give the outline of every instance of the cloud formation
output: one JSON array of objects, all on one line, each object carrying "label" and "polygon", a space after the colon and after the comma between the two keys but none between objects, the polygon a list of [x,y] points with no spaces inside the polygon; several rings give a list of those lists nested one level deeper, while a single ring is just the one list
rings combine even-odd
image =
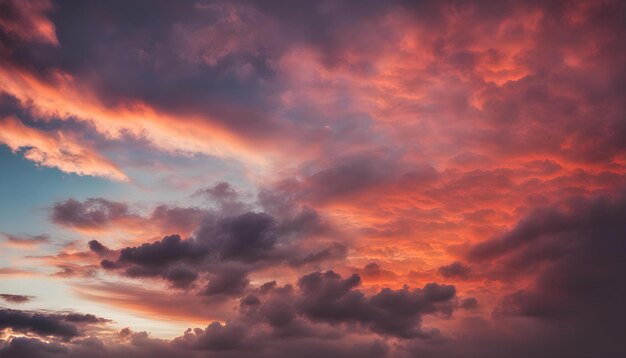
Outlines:
[{"label": "cloud formation", "polygon": [[[59,0],[0,0],[0,219],[2,234],[0,297],[9,308],[0,308],[0,357],[311,357],[623,357],[625,323],[626,107],[626,7],[619,0],[498,1],[292,1],[272,0],[67,2]],[[94,312],[70,313],[61,307],[90,307]]]},{"label": "cloud formation", "polygon": [[[161,278],[178,288],[189,288],[202,281],[205,286],[201,293],[208,296],[219,295],[238,295],[244,292],[249,283],[247,276],[250,272],[287,264],[293,267],[297,267],[345,258],[347,247],[337,243],[330,244],[306,242],[302,238],[298,239],[298,235],[311,229],[311,222],[307,220],[280,219],[263,212],[245,212],[234,216],[224,215],[225,213],[206,212],[199,226],[189,238],[184,239],[176,234],[165,236],[160,240],[120,249],[116,259],[104,258],[99,265],[104,269],[120,272],[129,277],[146,277]],[[90,249],[100,255],[112,252],[97,241],[91,241],[89,245]],[[316,251],[309,253],[303,252],[305,247]]]},{"label": "cloud formation", "polygon": [[50,337],[59,339],[63,341],[68,341],[82,334],[77,325],[84,324],[100,324],[108,321],[90,314],[85,315],[76,313],[60,314],[53,314],[34,312],[6,309],[0,309],[0,329],[4,331],[8,329],[16,333],[31,333],[41,337]]},{"label": "cloud formation", "polygon": [[126,181],[130,179],[112,162],[87,146],[79,141],[59,131],[55,134],[46,133],[26,126],[15,117],[7,117],[0,120],[0,143],[7,145],[12,151],[17,152],[23,150],[24,157],[40,165],[57,168],[64,172],[82,175],[89,175],[100,176],[119,181]]},{"label": "cloud formation", "polygon": [[22,295],[10,294],[0,294],[0,298],[9,303],[24,303],[29,301],[33,299],[33,296]]}]

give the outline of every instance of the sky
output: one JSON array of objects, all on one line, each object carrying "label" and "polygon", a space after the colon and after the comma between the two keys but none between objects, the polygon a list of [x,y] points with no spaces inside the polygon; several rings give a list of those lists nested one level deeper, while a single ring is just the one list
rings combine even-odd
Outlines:
[{"label": "sky", "polygon": [[625,357],[626,351],[626,3],[618,0],[524,1],[345,0],[104,1],[0,0],[0,358],[246,357],[483,358]]}]

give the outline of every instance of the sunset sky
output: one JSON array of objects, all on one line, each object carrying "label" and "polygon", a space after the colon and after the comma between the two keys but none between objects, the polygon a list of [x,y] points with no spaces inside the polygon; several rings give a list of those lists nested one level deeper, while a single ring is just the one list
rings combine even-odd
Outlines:
[{"label": "sunset sky", "polygon": [[120,358],[124,357],[309,358],[511,357],[626,358],[626,2],[619,0],[560,1],[362,0],[86,1],[0,0],[0,358]]}]

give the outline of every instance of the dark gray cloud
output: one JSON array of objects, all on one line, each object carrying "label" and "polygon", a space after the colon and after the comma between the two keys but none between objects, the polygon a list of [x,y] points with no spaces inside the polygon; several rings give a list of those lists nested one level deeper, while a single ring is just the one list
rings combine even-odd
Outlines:
[{"label": "dark gray cloud", "polygon": [[34,335],[67,341],[80,336],[84,333],[83,327],[93,325],[102,325],[111,321],[91,314],[71,313],[55,313],[19,310],[0,308],[0,331],[8,329],[14,332]]},{"label": "dark gray cloud", "polygon": [[209,210],[195,207],[181,207],[162,205],[158,205],[145,220],[153,223],[158,227],[165,231],[174,232],[179,231],[190,232],[197,228],[204,219],[208,216],[211,216]]},{"label": "dark gray cloud", "polygon": [[60,225],[80,229],[97,230],[109,228],[116,226],[136,228],[149,225],[166,230],[189,232],[196,228],[202,220],[211,214],[209,210],[192,207],[179,207],[163,205],[156,206],[149,215],[142,216],[127,203],[100,198],[90,198],[81,202],[70,198],[63,202],[56,203],[51,211],[50,217],[53,222]]},{"label": "dark gray cloud", "polygon": [[466,298],[460,301],[459,306],[460,308],[468,310],[472,310],[478,307],[478,301],[477,299],[473,297],[468,297],[470,298]]},{"label": "dark gray cloud", "polygon": [[[455,297],[455,287],[430,283],[420,289],[405,288],[398,290],[384,289],[370,296],[356,289],[360,283],[360,276],[354,275],[344,278],[332,271],[309,273],[301,277],[296,288],[290,285],[279,286],[274,282],[265,283],[241,299],[239,315],[225,323],[213,322],[205,328],[188,329],[183,335],[170,341],[153,339],[145,332],[133,332],[127,328],[120,331],[119,339],[128,343],[112,342],[106,344],[96,338],[78,338],[82,333],[75,324],[103,324],[109,321],[90,314],[43,314],[9,310],[2,311],[8,326],[15,331],[29,332],[43,337],[56,336],[67,343],[45,342],[30,338],[16,338],[0,342],[0,357],[15,357],[24,354],[35,357],[77,357],[89,353],[111,358],[131,354],[138,357],[148,356],[169,357],[184,354],[191,357],[202,356],[208,351],[215,353],[217,357],[287,357],[293,354],[309,357],[325,354],[338,357],[349,357],[355,354],[365,357],[386,357],[390,348],[382,342],[364,344],[358,339],[349,345],[339,344],[339,337],[348,338],[337,330],[338,326],[355,326],[385,336],[401,338],[428,338],[435,334],[435,330],[424,330],[421,325],[423,314],[451,314]],[[232,269],[230,277],[217,281],[216,286],[237,282],[237,271]],[[228,291],[229,286],[218,291]]]},{"label": "dark gray cloud", "polygon": [[472,271],[470,267],[460,262],[456,261],[453,263],[439,267],[438,271],[440,275],[446,278],[450,278],[465,279],[469,278]]},{"label": "dark gray cloud", "polygon": [[341,341],[328,339],[299,340],[295,342],[288,340],[274,340],[274,348],[259,339],[259,343],[248,347],[241,339],[242,327],[231,327],[214,322],[205,329],[190,330],[172,342],[151,338],[144,332],[127,332],[127,341],[106,343],[96,338],[89,338],[76,340],[68,344],[62,344],[55,342],[48,343],[34,338],[14,338],[8,342],[0,342],[0,357],[5,358],[52,358],[82,358],[88,356],[107,358],[131,357],[144,358],[166,358],[182,356],[194,358],[200,358],[209,356],[219,358],[239,357],[246,358],[284,358],[293,357],[314,358],[322,356],[341,358],[359,357],[368,358],[387,358],[390,347],[384,342],[379,340],[369,341],[359,341],[345,345]]},{"label": "dark gray cloud", "polygon": [[245,327],[234,324],[223,325],[218,322],[213,322],[205,329],[188,330],[183,336],[174,340],[174,344],[177,344],[194,349],[214,351],[221,351],[241,349],[246,338],[247,330]]},{"label": "dark gray cloud", "polygon": [[212,271],[209,275],[209,280],[204,291],[202,293],[208,296],[219,295],[241,295],[249,285],[249,281],[247,277],[248,272],[245,267],[231,264],[229,265],[224,265]]},{"label": "dark gray cloud", "polygon": [[54,342],[48,343],[34,338],[20,337],[15,338],[11,339],[10,343],[3,345],[0,349],[0,357],[6,358],[29,357],[36,358],[58,356],[62,354],[66,354],[71,351],[60,343]]},{"label": "dark gray cloud", "polygon": [[332,271],[316,272],[300,277],[297,290],[289,285],[278,287],[274,284],[263,286],[256,292],[242,299],[241,308],[244,315],[255,317],[266,322],[278,330],[298,329],[303,335],[311,335],[314,330],[306,329],[301,319],[333,325],[357,326],[381,335],[405,339],[431,337],[437,334],[436,330],[422,328],[422,316],[428,314],[451,315],[454,309],[455,287],[430,283],[420,289],[411,289],[407,287],[397,290],[386,288],[369,297],[363,292],[357,289],[361,281],[360,276],[355,274],[345,278]]},{"label": "dark gray cloud", "polygon": [[212,186],[197,190],[194,194],[195,197],[202,197],[209,203],[218,208],[219,211],[226,214],[233,215],[252,210],[251,205],[243,202],[243,194],[230,184],[226,182],[220,182]]},{"label": "dark gray cloud", "polygon": [[63,319],[68,322],[77,323],[99,324],[103,323],[110,322],[110,320],[104,318],[98,317],[92,314],[70,313],[63,315]]},{"label": "dark gray cloud", "polygon": [[340,156],[327,163],[321,162],[308,163],[302,166],[298,177],[279,180],[271,188],[266,188],[259,193],[259,201],[267,211],[284,213],[293,208],[295,203],[309,203],[315,205],[348,199],[366,191],[384,187],[399,180],[403,177],[408,178],[414,177],[421,179],[420,174],[414,172],[414,168],[403,167],[400,154],[381,149]]},{"label": "dark gray cloud", "polygon": [[9,243],[20,246],[33,246],[41,244],[50,242],[50,236],[45,234],[39,235],[14,235],[3,233],[2,234],[6,239]]},{"label": "dark gray cloud", "polygon": [[318,251],[311,253],[307,254],[304,256],[292,258],[289,262],[290,265],[297,266],[308,264],[321,262],[329,260],[336,260],[346,258],[348,253],[348,249],[345,245],[338,243],[333,243],[327,247]]},{"label": "dark gray cloud", "polygon": [[[184,266],[176,266],[169,269],[163,274],[163,278],[177,288],[186,288],[190,286],[199,278],[199,274],[195,271]],[[132,277],[134,276],[131,271],[127,270],[127,274]]]},{"label": "dark gray cloud", "polygon": [[88,242],[89,249],[99,255],[105,255],[109,253],[110,249],[98,241],[96,240],[92,240]]},{"label": "dark gray cloud", "polygon": [[121,264],[136,264],[142,266],[164,266],[170,263],[185,260],[198,260],[204,256],[206,250],[197,250],[198,248],[193,240],[182,240],[179,235],[169,235],[158,241],[151,243],[145,243],[138,247],[129,247],[121,250],[118,261]]},{"label": "dark gray cloud", "polygon": [[366,278],[366,279],[370,278],[377,279],[391,279],[389,280],[397,279],[399,275],[392,271],[384,269],[379,264],[375,262],[370,262],[372,263],[367,264],[361,269],[354,269],[358,274]]},{"label": "dark gray cloud", "polygon": [[[543,322],[551,327],[551,333],[545,335],[543,339],[551,344],[568,341],[567,352],[576,352],[575,356],[593,355],[601,351],[603,356],[617,356],[625,349],[620,338],[626,331],[626,313],[623,303],[626,298],[626,259],[626,223],[623,219],[626,215],[626,194],[621,192],[611,197],[601,195],[584,198],[571,198],[562,203],[534,210],[515,227],[503,235],[473,247],[468,253],[468,257],[478,263],[484,274],[491,278],[511,282],[530,276],[534,281],[529,287],[517,290],[501,298],[492,315],[498,319],[531,319]],[[585,339],[575,339],[576,335]]]},{"label": "dark gray cloud", "polygon": [[195,194],[196,195],[204,196],[208,199],[214,200],[222,202],[224,201],[229,202],[235,201],[239,199],[239,194],[233,186],[226,182],[219,182],[213,186],[198,190]]},{"label": "dark gray cloud", "polygon": [[241,215],[222,219],[215,226],[207,225],[201,228],[197,234],[197,240],[207,242],[210,248],[218,252],[220,256],[223,260],[235,260],[247,262],[251,262],[266,259],[275,246],[277,239],[275,229],[277,223],[273,217],[265,213],[259,213],[249,212]]},{"label": "dark gray cloud", "polygon": [[10,329],[15,332],[24,333],[30,333],[45,337],[49,336],[59,338],[66,341],[72,339],[80,334],[77,327],[67,322],[65,317],[58,315],[53,315],[41,313],[35,313],[24,311],[5,309],[0,309],[0,330]]},{"label": "dark gray cloud", "polygon": [[7,302],[12,303],[23,303],[31,301],[31,300],[35,297],[26,295],[6,294],[0,294],[0,298]]},{"label": "dark gray cloud", "polygon": [[311,233],[322,233],[330,232],[327,226],[316,212],[309,209],[302,211],[293,217],[288,217],[282,220],[267,213],[247,212],[230,216],[223,213],[209,212],[201,219],[201,223],[191,237],[184,239],[175,234],[167,236],[160,240],[134,247],[121,248],[116,259],[112,259],[117,252],[109,249],[94,241],[89,242],[91,250],[105,257],[101,262],[101,268],[116,271],[130,277],[162,278],[177,288],[190,288],[204,285],[203,295],[216,295],[220,294],[233,295],[240,294],[248,285],[248,273],[269,266],[287,264],[296,267],[328,261],[343,259],[347,253],[347,248],[342,244],[330,242],[319,243],[303,240]]},{"label": "dark gray cloud", "polygon": [[61,202],[54,205],[51,214],[52,221],[58,224],[83,229],[94,229],[103,228],[117,221],[132,218],[136,219],[140,216],[133,214],[127,204],[116,202],[101,198],[91,198],[81,202],[74,199],[69,199],[64,202]]}]

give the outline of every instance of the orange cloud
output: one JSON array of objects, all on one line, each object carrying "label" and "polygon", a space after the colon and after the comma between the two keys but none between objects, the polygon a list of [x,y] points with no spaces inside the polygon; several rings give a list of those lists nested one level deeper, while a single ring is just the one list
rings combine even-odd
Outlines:
[{"label": "orange cloud", "polygon": [[0,277],[22,277],[33,276],[37,275],[37,273],[33,271],[26,270],[12,267],[0,267]]},{"label": "orange cloud", "polygon": [[125,105],[114,107],[104,105],[98,97],[94,95],[88,86],[75,80],[73,76],[59,71],[53,72],[50,83],[23,69],[13,66],[4,66],[0,71],[0,90],[13,96],[38,117],[45,120],[53,118],[62,120],[71,118],[92,123],[98,132],[108,139],[113,140],[129,134],[135,137],[147,139],[152,146],[161,150],[186,154],[201,153],[223,157],[233,157],[253,163],[262,163],[263,159],[253,143],[246,143],[234,133],[204,117],[192,115],[178,117],[159,112],[147,104],[131,100]]},{"label": "orange cloud", "polygon": [[129,181],[128,177],[114,164],[109,160],[91,149],[80,143],[76,139],[61,132],[49,133],[25,126],[22,122],[12,116],[0,120],[0,142],[6,145],[14,152],[24,149],[24,157],[40,165],[57,168],[66,173],[74,173],[80,175],[100,176],[120,181]]},{"label": "orange cloud", "polygon": [[8,12],[9,16],[0,16],[0,28],[5,31],[26,40],[51,44],[55,46],[59,44],[56,34],[54,24],[47,18],[46,13],[52,10],[53,6],[49,0],[36,0],[34,1],[12,1],[2,2],[3,10]]},{"label": "orange cloud", "polygon": [[157,317],[163,320],[185,322],[189,324],[204,324],[216,320],[225,321],[232,313],[232,301],[221,302],[214,302],[210,306],[196,295],[190,294],[173,293],[164,289],[160,290],[153,285],[151,289],[148,289],[125,283],[109,282],[105,284],[77,284],[73,285],[74,292],[81,297],[97,302],[113,306],[119,309],[149,317]]}]

